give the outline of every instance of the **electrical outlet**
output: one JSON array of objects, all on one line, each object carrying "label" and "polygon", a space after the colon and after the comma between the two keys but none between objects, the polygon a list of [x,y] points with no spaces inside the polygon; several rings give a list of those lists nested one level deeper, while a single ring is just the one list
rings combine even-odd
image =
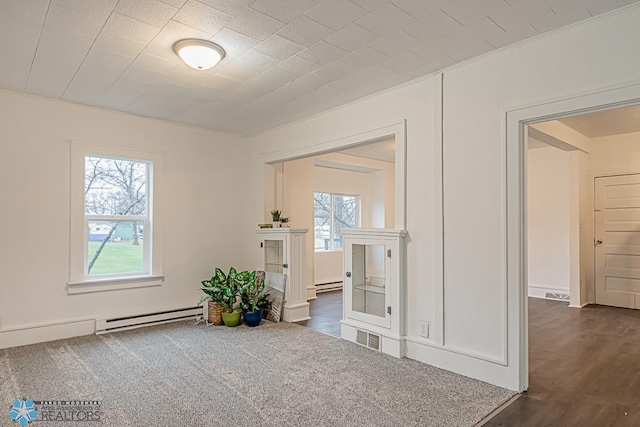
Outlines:
[{"label": "electrical outlet", "polygon": [[427,322],[420,322],[420,336],[424,338],[429,338],[429,323]]}]

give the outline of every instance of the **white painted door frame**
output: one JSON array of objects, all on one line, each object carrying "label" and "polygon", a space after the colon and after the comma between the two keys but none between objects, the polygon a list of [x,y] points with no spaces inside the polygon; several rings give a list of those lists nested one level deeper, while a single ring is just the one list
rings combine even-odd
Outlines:
[{"label": "white painted door frame", "polygon": [[508,328],[507,335],[508,363],[518,363],[519,379],[519,391],[528,389],[528,325],[527,280],[527,240],[526,231],[527,227],[526,208],[526,129],[527,125],[553,120],[568,116],[632,105],[640,103],[640,81],[614,86],[545,102],[505,109],[505,147],[506,165],[504,190],[507,222],[506,226],[507,304]]}]

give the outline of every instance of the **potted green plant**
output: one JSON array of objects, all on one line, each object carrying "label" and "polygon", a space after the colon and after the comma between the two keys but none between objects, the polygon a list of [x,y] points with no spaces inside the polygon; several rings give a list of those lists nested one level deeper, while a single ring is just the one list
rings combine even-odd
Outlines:
[{"label": "potted green plant", "polygon": [[241,320],[241,308],[234,308],[238,294],[239,288],[242,283],[243,275],[247,273],[247,272],[238,273],[235,268],[231,267],[228,274],[226,276],[225,286],[223,288],[223,302],[222,300],[223,309],[222,316],[224,324],[229,327],[233,327],[239,325]]},{"label": "potted green plant", "polygon": [[284,226],[288,227],[288,222],[289,224],[290,218],[288,217],[282,217],[281,215],[280,219],[281,227],[285,227]]},{"label": "potted green plant", "polygon": [[281,219],[282,212],[279,210],[272,210],[270,211],[272,218],[272,224],[273,228],[279,228],[281,225],[280,221]]},{"label": "potted green plant", "polygon": [[222,325],[223,323],[222,316],[224,296],[223,291],[226,284],[226,275],[217,267],[213,276],[208,280],[201,281],[202,286],[201,289],[206,295],[197,303],[200,305],[208,301],[208,322],[214,325]]},{"label": "potted green plant", "polygon": [[216,302],[222,306],[221,315],[223,323],[227,326],[236,326],[240,323],[241,315],[241,308],[234,308],[240,285],[244,284],[248,278],[248,272],[238,273],[235,268],[231,267],[227,275],[217,267],[215,273],[211,280],[207,281],[203,281],[203,291],[206,295],[201,299],[200,303],[209,300]]},{"label": "potted green plant", "polygon": [[246,325],[253,327],[259,325],[263,316],[263,309],[268,306],[268,293],[264,293],[265,283],[265,271],[254,272],[249,273],[252,280],[246,282],[240,287],[241,305]]}]

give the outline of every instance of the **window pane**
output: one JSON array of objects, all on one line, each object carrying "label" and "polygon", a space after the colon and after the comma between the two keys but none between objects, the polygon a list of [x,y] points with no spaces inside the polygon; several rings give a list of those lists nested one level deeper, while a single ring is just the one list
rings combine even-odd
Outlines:
[{"label": "window pane", "polygon": [[314,193],[314,247],[316,251],[331,250],[330,241],[331,219],[331,193]]},{"label": "window pane", "polygon": [[144,273],[144,221],[120,221],[116,222],[94,221],[89,221],[87,269],[90,276],[129,273]]},{"label": "window pane", "polygon": [[147,175],[148,163],[143,161],[123,160],[86,156],[85,161],[85,213],[91,215],[146,215],[147,209]]},{"label": "window pane", "polygon": [[357,224],[357,199],[355,196],[335,195],[334,198],[334,249],[340,249],[343,247],[342,242],[342,228],[355,228]]}]

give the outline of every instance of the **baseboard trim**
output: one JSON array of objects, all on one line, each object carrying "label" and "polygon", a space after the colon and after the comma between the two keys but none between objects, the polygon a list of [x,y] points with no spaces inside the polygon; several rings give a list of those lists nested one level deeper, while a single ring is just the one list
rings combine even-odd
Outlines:
[{"label": "baseboard trim", "polygon": [[306,295],[307,301],[317,299],[317,295],[315,285],[310,285],[312,286],[307,286],[306,291]]},{"label": "baseboard trim", "polygon": [[90,335],[95,332],[95,319],[79,319],[70,321],[45,323],[45,324],[28,325],[19,327],[4,329],[0,331],[0,349],[34,344],[44,342],[70,338],[78,336]]},{"label": "baseboard trim", "polygon": [[587,302],[580,305],[573,305],[571,304],[567,307],[572,308],[583,308],[593,303]]},{"label": "baseboard trim", "polygon": [[459,374],[518,392],[519,385],[514,372],[518,366],[505,365],[503,361],[481,355],[455,349],[433,343],[427,343],[425,339],[413,337],[406,337],[406,357],[424,363]]},{"label": "baseboard trim", "polygon": [[506,358],[498,358],[483,354],[463,349],[449,345],[442,345],[434,342],[434,341],[420,337],[407,336],[407,341],[417,345],[423,345],[459,354],[465,356],[492,363],[504,366],[508,365]]}]

